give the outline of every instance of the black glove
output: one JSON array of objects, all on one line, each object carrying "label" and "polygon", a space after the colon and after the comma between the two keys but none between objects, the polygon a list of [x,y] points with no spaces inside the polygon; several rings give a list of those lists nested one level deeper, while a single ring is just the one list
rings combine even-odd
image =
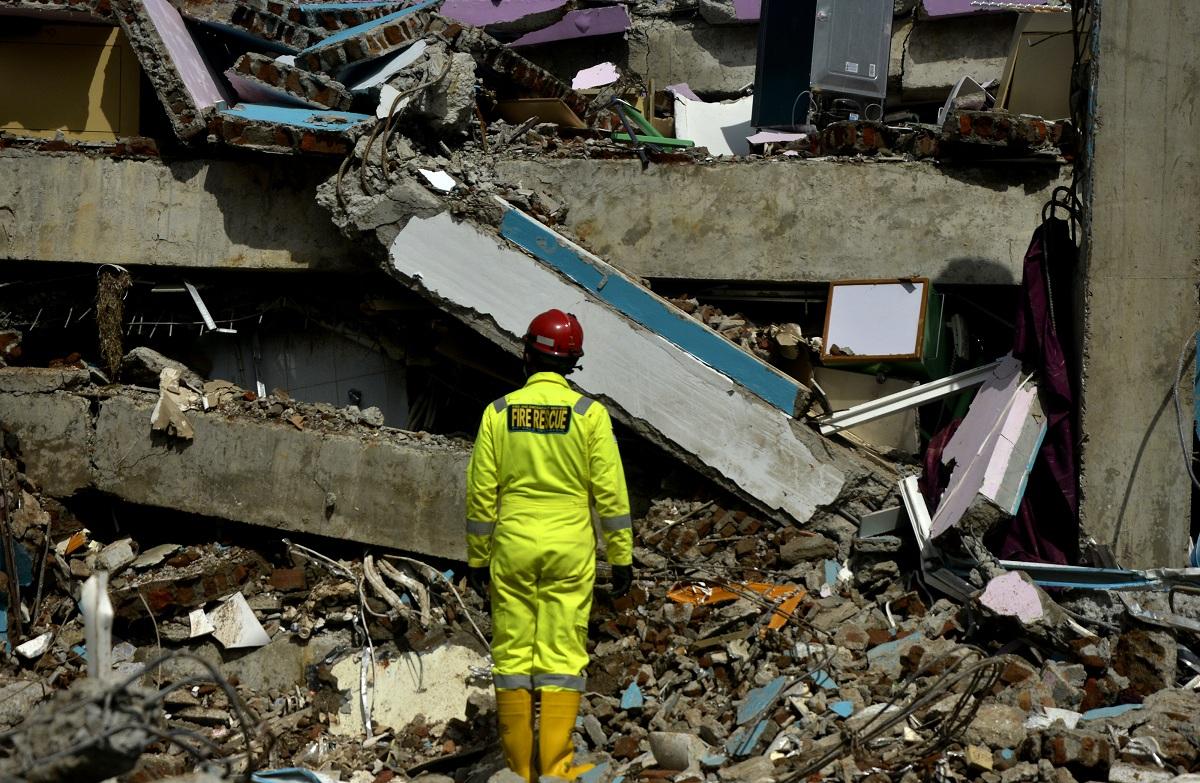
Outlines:
[{"label": "black glove", "polygon": [[490,566],[483,566],[475,567],[469,567],[468,578],[468,583],[473,590],[482,597],[487,598],[489,594],[490,570]]},{"label": "black glove", "polygon": [[633,569],[632,565],[612,565],[611,594],[614,599],[626,596],[629,592],[632,585],[633,577]]}]

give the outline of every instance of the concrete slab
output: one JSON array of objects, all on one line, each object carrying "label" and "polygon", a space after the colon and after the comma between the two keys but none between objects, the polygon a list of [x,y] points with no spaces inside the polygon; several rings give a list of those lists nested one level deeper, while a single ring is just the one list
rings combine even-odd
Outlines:
[{"label": "concrete slab", "polygon": [[334,174],[337,163],[308,159],[302,167],[272,158],[197,161],[121,160],[80,155],[50,155],[11,150],[0,152],[0,259],[38,261],[96,262],[181,267],[298,270],[354,270],[362,253],[330,227],[328,215],[315,202],[316,185]]},{"label": "concrete slab", "polygon": [[773,516],[805,522],[821,509],[830,506],[869,472],[847,451],[827,441],[731,379],[634,321],[582,286],[468,223],[456,223],[446,212],[431,218],[412,217],[389,248],[394,275],[503,347],[515,351],[531,314],[550,307],[566,308],[577,315],[589,334],[588,362],[571,379],[584,392],[605,402],[615,416]]},{"label": "concrete slab", "polygon": [[67,392],[40,393],[0,391],[0,427],[16,437],[27,474],[46,492],[57,497],[68,497],[91,484],[91,454],[94,432],[89,400]]},{"label": "concrete slab", "polygon": [[1044,203],[1054,186],[1070,184],[1069,169],[1054,167],[957,168],[926,163],[869,163],[835,160],[734,162],[700,166],[658,165],[643,172],[638,161],[564,160],[530,161],[509,160],[498,163],[498,180],[559,194],[570,206],[566,224],[585,247],[625,271],[642,277],[785,282],[823,282],[831,279],[901,277],[919,273],[939,283],[1018,284],[1023,255]]},{"label": "concrete slab", "polygon": [[136,503],[185,511],[287,530],[310,533],[460,560],[465,558],[463,527],[467,448],[412,446],[385,436],[371,439],[359,435],[301,431],[279,420],[262,421],[191,412],[188,416],[196,435],[189,444],[151,432],[149,424],[153,398],[116,397],[103,402],[97,420],[94,459],[95,488]]}]

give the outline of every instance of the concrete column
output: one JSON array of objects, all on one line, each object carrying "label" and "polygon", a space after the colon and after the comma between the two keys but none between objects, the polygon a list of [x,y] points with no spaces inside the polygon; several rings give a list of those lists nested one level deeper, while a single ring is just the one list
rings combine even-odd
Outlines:
[{"label": "concrete column", "polygon": [[[1099,542],[1112,545],[1120,562],[1127,567],[1182,566],[1187,552],[1191,488],[1177,436],[1172,391],[1180,349],[1199,324],[1197,259],[1200,254],[1200,148],[1195,144],[1200,125],[1196,99],[1200,96],[1200,5],[1192,0],[1164,0],[1151,4],[1103,0],[1100,16],[1093,175],[1090,209],[1090,246],[1084,294],[1084,357],[1082,427],[1082,522]],[[1192,410],[1188,383],[1181,392],[1185,416]]]}]

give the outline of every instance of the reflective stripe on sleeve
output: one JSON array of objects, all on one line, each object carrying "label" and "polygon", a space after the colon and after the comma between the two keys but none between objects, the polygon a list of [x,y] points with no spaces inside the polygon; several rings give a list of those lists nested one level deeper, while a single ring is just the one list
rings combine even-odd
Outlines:
[{"label": "reflective stripe on sleeve", "polygon": [[500,413],[504,411],[506,407],[507,403],[506,399],[503,397],[496,400],[491,404],[496,413]]},{"label": "reflective stripe on sleeve", "polygon": [[581,397],[575,404],[573,407],[574,412],[579,415],[584,415],[590,408],[594,401],[592,399],[585,397]]},{"label": "reflective stripe on sleeve", "polygon": [[601,518],[601,527],[606,532],[615,532],[632,528],[631,516],[627,514],[613,517]]},{"label": "reflective stripe on sleeve", "polygon": [[466,526],[468,535],[477,535],[488,536],[492,535],[494,528],[494,524],[472,520],[467,520]]}]

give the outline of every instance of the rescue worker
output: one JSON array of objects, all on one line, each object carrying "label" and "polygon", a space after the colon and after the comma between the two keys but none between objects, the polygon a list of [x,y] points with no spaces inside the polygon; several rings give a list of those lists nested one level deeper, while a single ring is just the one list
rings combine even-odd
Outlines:
[{"label": "rescue worker", "polygon": [[[467,540],[470,586],[482,595],[490,594],[493,629],[492,652],[501,744],[509,768],[531,782],[543,774],[572,780],[590,767],[574,767],[571,737],[585,684],[587,630],[595,577],[595,537],[589,504],[594,502],[613,572],[612,595],[625,596],[632,584],[632,529],[625,477],[609,414],[603,405],[572,390],[565,380],[583,354],[583,330],[575,316],[554,308],[533,318],[523,341],[527,384],[486,407],[467,471]],[[534,694],[540,702],[536,762],[534,758]]]}]

